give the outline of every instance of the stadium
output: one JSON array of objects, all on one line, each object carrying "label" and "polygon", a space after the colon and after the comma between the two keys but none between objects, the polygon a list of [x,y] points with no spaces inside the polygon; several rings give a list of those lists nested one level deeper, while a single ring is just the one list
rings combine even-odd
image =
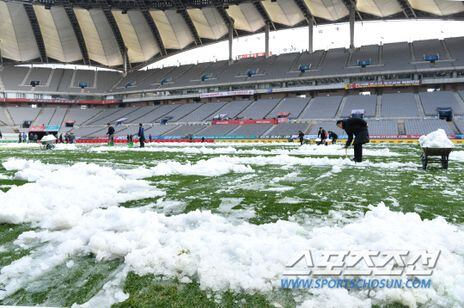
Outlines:
[{"label": "stadium", "polygon": [[[464,1],[438,0],[0,0],[0,305],[62,307],[464,307],[464,29]],[[435,31],[431,25],[451,23],[456,31]],[[403,39],[416,23],[425,33]],[[386,34],[366,31],[381,24]],[[343,44],[333,44],[330,29]],[[292,39],[299,48],[287,46]]]}]

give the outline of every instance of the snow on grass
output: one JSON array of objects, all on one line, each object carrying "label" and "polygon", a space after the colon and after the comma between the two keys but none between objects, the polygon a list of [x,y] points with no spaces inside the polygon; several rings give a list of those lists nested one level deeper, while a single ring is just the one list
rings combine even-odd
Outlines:
[{"label": "snow on grass", "polygon": [[78,305],[76,304],[71,307],[74,308],[83,308],[106,307],[110,307],[114,304],[125,300],[130,296],[122,291],[124,281],[127,275],[127,268],[123,267],[123,268],[117,271],[112,278],[108,282],[104,284],[101,290],[93,297],[85,303]]},{"label": "snow on grass", "polygon": [[8,192],[0,192],[0,203],[2,207],[0,214],[0,223],[36,223],[40,226],[55,229],[68,228],[76,224],[85,213],[95,208],[111,206],[128,201],[165,195],[163,192],[151,186],[145,181],[130,179],[121,175],[116,171],[108,167],[102,167],[94,164],[78,163],[71,166],[59,165],[50,165],[39,162],[19,159],[10,159],[2,164],[8,170],[17,170],[15,177],[22,180],[33,181],[18,187],[12,187]]},{"label": "snow on grass", "polygon": [[141,275],[150,273],[172,278],[197,280],[202,288],[217,291],[233,290],[239,292],[267,292],[277,289],[285,266],[294,255],[306,249],[325,250],[350,249],[354,250],[371,249],[375,250],[398,249],[412,250],[421,249],[441,249],[441,255],[435,271],[432,276],[433,284],[431,289],[380,290],[373,293],[370,300],[365,292],[335,291],[340,296],[324,297],[324,291],[315,291],[318,303],[323,306],[330,303],[341,305],[348,302],[357,302],[361,303],[399,301],[407,305],[414,306],[419,304],[457,306],[464,304],[464,231],[448,223],[444,219],[422,220],[417,214],[394,212],[382,204],[370,208],[366,215],[343,226],[330,225],[316,226],[310,220],[303,225],[284,221],[256,226],[246,222],[231,222],[226,218],[207,211],[196,211],[171,217],[137,208],[111,207],[105,210],[95,209],[83,216],[77,225],[65,231],[32,231],[22,234],[15,243],[27,247],[33,243],[44,242],[55,247],[43,259],[19,260],[4,268],[0,280],[5,286],[7,294],[19,287],[16,280],[24,275],[30,275],[29,267],[40,261],[43,266],[31,272],[43,271],[57,259],[61,261],[71,254],[90,251],[99,260],[122,258],[127,270],[132,270]]},{"label": "snow on grass", "polygon": [[451,152],[449,159],[451,160],[455,160],[460,162],[464,162],[464,151],[455,151]]},{"label": "snow on grass", "polygon": [[[32,143],[0,143],[0,150],[5,149],[39,149],[44,147],[39,143],[34,143],[30,142]],[[94,147],[94,145],[85,145],[69,144],[60,143],[56,144],[52,144],[54,145],[54,149],[52,150],[61,150],[76,151],[85,148]]]},{"label": "snow on grass", "polygon": [[200,160],[194,163],[186,162],[188,163],[182,163],[175,161],[169,160],[158,162],[153,168],[140,167],[133,169],[121,169],[117,171],[120,174],[130,177],[141,178],[145,178],[153,176],[187,175],[205,176],[210,177],[219,176],[231,173],[251,173],[255,171],[249,166],[231,161],[219,160]]},{"label": "snow on grass", "polygon": [[361,167],[363,168],[370,167],[386,169],[417,169],[420,165],[410,162],[399,162],[395,161],[391,162],[375,162],[365,161],[361,163],[356,163],[347,158],[310,157],[297,157],[284,154],[283,155],[271,156],[220,156],[211,158],[203,161],[205,165],[238,164],[264,166],[268,165],[287,166],[294,166],[299,165],[303,166],[326,167],[331,167],[335,174],[336,173],[340,172],[342,167]]},{"label": "snow on grass", "polygon": [[[272,155],[259,156],[218,156],[204,160],[200,160],[194,163],[182,163],[171,160],[159,162],[153,167],[149,169],[141,167],[135,170],[126,170],[132,174],[142,174],[146,177],[153,176],[186,175],[213,176],[218,176],[230,173],[250,173],[254,172],[250,165],[264,166],[269,165],[283,166],[286,167],[299,165],[304,166],[324,167],[329,166],[333,168],[328,175],[341,172],[343,167],[359,167],[364,168],[371,167],[385,169],[417,169],[419,165],[412,162],[375,162],[365,161],[361,163],[356,163],[347,158],[311,157],[298,157],[285,154],[270,156]],[[125,172],[123,170],[118,172]]]},{"label": "snow on grass", "polygon": [[0,149],[26,149],[35,148],[39,148],[42,146],[38,143],[0,143]]},{"label": "snow on grass", "polygon": [[253,172],[253,169],[249,166],[231,161],[221,160],[220,161],[214,160],[201,160],[195,163],[187,163],[183,164],[175,161],[161,162],[151,169],[154,175],[156,176],[173,175],[177,174],[188,175],[211,176],[218,176],[233,172],[236,173],[248,173]]},{"label": "snow on grass", "polygon": [[[188,144],[188,146],[180,144],[174,144],[169,146],[153,143],[144,148],[130,148],[123,146],[107,147],[109,146],[95,147],[91,148],[90,151],[99,153],[106,152],[124,152],[128,151],[139,152],[179,153],[190,154],[203,154],[214,155],[229,154],[252,155],[292,155],[315,156],[338,156],[353,155],[353,149],[345,150],[342,145],[333,145],[323,146],[311,145],[295,146],[287,143],[285,147],[277,148],[269,144],[259,144],[271,148],[265,149],[261,149],[255,144],[257,148],[247,149],[240,149],[243,144],[236,145],[206,144],[194,146],[194,144]],[[367,156],[392,157],[402,156],[401,154],[391,151],[387,148],[381,148],[379,149],[364,149],[363,154]]]},{"label": "snow on grass", "polygon": [[80,146],[79,146],[75,144],[66,144],[63,143],[59,144],[55,144],[55,150],[59,150],[74,151],[79,150]]},{"label": "snow on grass", "polygon": [[[290,258],[306,249],[325,250],[349,249],[354,250],[371,249],[376,250],[397,249],[414,250],[418,249],[441,250],[441,256],[432,278],[432,289],[377,290],[368,298],[365,292],[339,290],[334,297],[316,289],[314,297],[308,294],[302,298],[306,307],[315,301],[321,305],[330,304],[385,302],[399,301],[412,306],[419,304],[453,306],[464,306],[464,231],[440,218],[424,221],[415,213],[394,212],[382,204],[371,208],[364,216],[339,225],[328,219],[322,223],[320,219],[308,217],[303,223],[284,221],[259,225],[237,220],[207,211],[197,211],[171,216],[152,211],[149,207],[137,208],[118,207],[119,202],[164,194],[137,177],[135,173],[89,164],[78,163],[70,166],[43,164],[39,162],[11,159],[3,163],[6,170],[17,170],[16,177],[33,182],[0,194],[0,218],[1,222],[26,223],[31,222],[40,229],[22,233],[14,243],[23,248],[34,248],[39,242],[43,245],[30,255],[15,261],[1,269],[0,282],[6,291],[0,291],[0,298],[8,296],[49,270],[75,255],[92,253],[99,260],[119,258],[124,261],[124,271],[132,270],[139,274],[153,274],[183,280],[196,280],[202,288],[220,292],[230,290],[241,292],[269,292],[279,288],[281,276]],[[109,303],[126,298],[119,289],[120,281],[116,280],[98,295],[98,302]],[[229,212],[240,203],[240,199],[224,199],[218,211]],[[276,156],[275,161],[289,156]],[[339,160],[321,160],[325,163]],[[341,165],[349,163],[341,159]]]}]

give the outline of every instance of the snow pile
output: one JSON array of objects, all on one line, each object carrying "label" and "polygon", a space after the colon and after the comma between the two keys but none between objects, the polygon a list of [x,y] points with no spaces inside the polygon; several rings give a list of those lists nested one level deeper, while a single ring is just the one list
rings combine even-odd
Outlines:
[{"label": "snow pile", "polygon": [[454,147],[454,144],[448,138],[446,133],[443,129],[439,129],[435,131],[426,135],[422,135],[419,139],[420,146],[424,148],[450,148]]},{"label": "snow pile", "polygon": [[189,163],[182,164],[175,161],[171,161],[158,163],[155,167],[152,168],[153,174],[157,176],[168,175],[173,175],[177,174],[188,175],[211,176],[218,176],[233,172],[236,173],[248,173],[253,172],[252,168],[238,162],[223,160],[218,160],[211,159],[207,160],[201,160],[193,164]]},{"label": "snow pile", "polygon": [[52,134],[44,136],[41,140],[41,142],[54,142],[58,139],[53,135]]},{"label": "snow pile", "polygon": [[[42,230],[26,232],[19,237],[16,243],[24,247],[31,247],[38,242],[47,243],[49,248],[34,256],[22,258],[3,268],[0,281],[6,289],[0,297],[10,294],[57,262],[64,262],[68,256],[82,252],[92,252],[98,260],[122,258],[127,270],[132,270],[140,274],[150,273],[183,280],[197,280],[202,288],[217,291],[233,290],[239,292],[267,292],[279,288],[281,275],[290,258],[306,249],[323,250],[349,249],[354,250],[370,249],[374,250],[401,249],[407,250],[440,249],[441,254],[432,278],[432,289],[389,289],[373,291],[368,299],[366,292],[339,290],[336,297],[326,296],[325,291],[314,290],[315,298],[308,294],[304,306],[311,306],[311,302],[319,303],[321,307],[329,304],[360,303],[367,304],[371,301],[379,303],[398,301],[409,306],[426,305],[460,306],[464,304],[464,231],[448,223],[444,219],[422,220],[416,213],[393,212],[382,204],[376,207],[371,207],[365,216],[344,226],[329,225],[316,227],[317,223],[308,220],[305,225],[283,221],[260,225],[232,222],[225,218],[207,211],[196,211],[171,217],[138,208],[111,207],[105,210],[96,209],[84,215],[72,229],[64,231],[54,231]],[[44,266],[34,267],[39,262]]]},{"label": "snow pile", "polygon": [[121,175],[116,171],[108,167],[102,167],[94,164],[78,163],[71,166],[57,165],[48,165],[40,162],[17,159],[10,159],[2,164],[8,170],[19,170],[14,177],[33,182],[17,187],[13,187],[7,192],[0,192],[0,202],[1,206],[0,217],[0,223],[36,223],[41,227],[53,229],[60,229],[69,228],[77,224],[83,215],[87,212],[100,207],[114,206],[122,202],[165,195],[163,192],[151,186],[145,181],[130,179]]},{"label": "snow pile", "polygon": [[187,162],[183,164],[176,161],[164,161],[160,162],[151,168],[140,167],[133,169],[121,169],[116,171],[117,173],[130,178],[137,178],[135,179],[146,178],[156,176],[185,175],[191,175],[212,177],[224,175],[230,173],[251,173],[255,171],[252,168],[239,162],[221,159],[209,159],[207,160],[201,160],[194,163]]}]

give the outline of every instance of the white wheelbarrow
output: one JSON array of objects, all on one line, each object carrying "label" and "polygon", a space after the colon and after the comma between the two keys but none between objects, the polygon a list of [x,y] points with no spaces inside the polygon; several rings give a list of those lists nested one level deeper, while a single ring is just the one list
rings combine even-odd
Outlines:
[{"label": "white wheelbarrow", "polygon": [[56,142],[57,138],[53,135],[46,135],[40,141],[44,148],[44,149],[49,150],[53,149],[55,147],[54,145]]}]

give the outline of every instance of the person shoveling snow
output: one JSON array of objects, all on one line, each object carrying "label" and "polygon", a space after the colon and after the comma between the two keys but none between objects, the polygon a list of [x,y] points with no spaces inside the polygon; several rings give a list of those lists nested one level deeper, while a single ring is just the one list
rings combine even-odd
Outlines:
[{"label": "person shoveling snow", "polygon": [[439,129],[426,135],[422,135],[419,139],[420,146],[423,148],[452,148],[455,146],[452,142],[448,137],[446,133],[443,129]]},{"label": "person shoveling snow", "polygon": [[[362,162],[362,152],[363,152],[362,148],[363,144],[369,143],[369,137],[368,126],[367,122],[360,118],[350,118],[343,120],[339,120],[335,123],[339,128],[344,129],[348,137],[345,146],[346,150],[350,146],[352,142],[354,147],[354,162]],[[353,143],[354,136],[355,138]]]}]

